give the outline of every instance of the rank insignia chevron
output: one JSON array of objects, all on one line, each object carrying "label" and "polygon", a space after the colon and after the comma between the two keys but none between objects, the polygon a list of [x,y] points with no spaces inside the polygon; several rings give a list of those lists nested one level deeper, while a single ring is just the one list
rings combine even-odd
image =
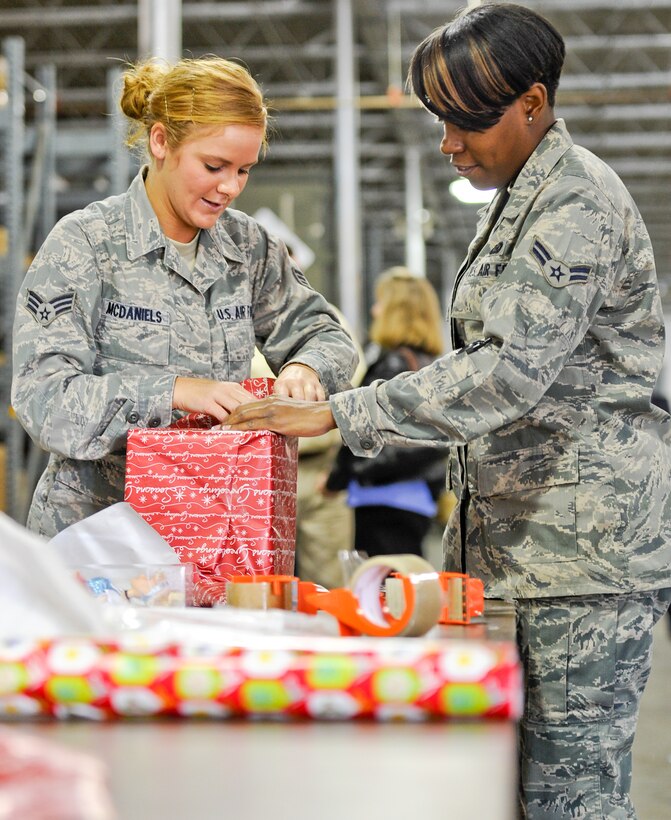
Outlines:
[{"label": "rank insignia chevron", "polygon": [[573,284],[583,284],[587,281],[592,266],[587,265],[578,265],[570,266],[563,261],[555,259],[550,250],[539,240],[535,238],[530,250],[532,256],[538,264],[549,284],[557,288]]},{"label": "rank insignia chevron", "polygon": [[25,306],[28,311],[34,316],[35,321],[43,327],[46,327],[59,316],[72,310],[75,296],[75,292],[67,292],[56,296],[49,300],[46,300],[33,290],[28,290]]}]

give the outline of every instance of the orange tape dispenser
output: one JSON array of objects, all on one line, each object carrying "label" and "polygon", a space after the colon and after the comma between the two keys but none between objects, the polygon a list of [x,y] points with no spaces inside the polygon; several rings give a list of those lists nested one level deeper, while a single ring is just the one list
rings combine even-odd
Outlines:
[{"label": "orange tape dispenser", "polygon": [[[407,555],[379,556],[365,560],[353,573],[348,588],[338,588],[330,591],[304,594],[305,603],[316,609],[327,612],[338,620],[342,635],[365,635],[379,637],[425,635],[438,621],[442,605],[442,594],[438,574],[428,562],[419,556]],[[386,578],[385,593],[381,585]]]},{"label": "orange tape dispenser", "polygon": [[411,554],[376,556],[363,561],[353,573],[347,588],[325,589],[317,584],[300,581],[296,576],[233,576],[227,584],[227,603],[233,606],[258,609],[278,608],[312,614],[322,610],[337,619],[341,635],[364,635],[376,637],[422,636],[438,623],[467,623],[483,612],[482,582],[456,573],[439,573],[423,558]]},{"label": "orange tape dispenser", "polygon": [[439,572],[439,579],[444,595],[444,605],[440,613],[439,624],[469,624],[473,618],[481,617],[484,612],[484,586],[482,580],[465,574],[448,572]]}]

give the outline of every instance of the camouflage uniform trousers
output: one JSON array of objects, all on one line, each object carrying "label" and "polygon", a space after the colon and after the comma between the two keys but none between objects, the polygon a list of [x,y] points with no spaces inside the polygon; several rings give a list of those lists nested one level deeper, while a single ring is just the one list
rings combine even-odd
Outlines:
[{"label": "camouflage uniform trousers", "polygon": [[620,820],[637,818],[629,793],[631,782],[631,753],[642,695],[650,673],[653,625],[665,614],[671,600],[671,589],[626,594],[517,600],[517,638],[525,673],[525,709],[520,725],[520,817],[533,819],[572,818]]}]

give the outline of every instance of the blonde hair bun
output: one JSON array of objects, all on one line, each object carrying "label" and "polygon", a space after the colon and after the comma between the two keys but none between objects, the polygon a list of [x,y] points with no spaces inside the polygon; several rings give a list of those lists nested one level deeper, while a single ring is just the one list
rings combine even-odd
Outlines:
[{"label": "blonde hair bun", "polygon": [[120,101],[121,110],[131,121],[126,142],[130,147],[141,146],[147,151],[149,134],[156,123],[161,123],[165,128],[168,144],[173,148],[179,147],[198,126],[250,125],[262,129],[265,148],[268,122],[268,110],[261,90],[247,68],[236,62],[215,56],[204,56],[199,58],[183,59],[172,65],[153,58],[131,66],[123,73],[123,89]]},{"label": "blonde hair bun", "polygon": [[143,120],[150,96],[160,81],[160,78],[168,72],[168,65],[159,63],[156,59],[135,65],[123,73],[123,88],[120,101],[120,106],[124,114],[132,120]]}]

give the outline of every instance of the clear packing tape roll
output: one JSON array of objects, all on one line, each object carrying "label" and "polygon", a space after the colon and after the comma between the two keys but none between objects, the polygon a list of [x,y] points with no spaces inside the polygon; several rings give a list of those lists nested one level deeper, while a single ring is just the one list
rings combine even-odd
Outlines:
[{"label": "clear packing tape roll", "polygon": [[444,610],[444,595],[439,573],[423,558],[410,554],[371,557],[362,562],[352,575],[347,587],[329,590],[291,576],[242,576],[228,580],[227,605],[256,609],[283,608],[314,614],[319,611],[327,612],[337,619],[342,635],[396,636],[422,636],[438,623]]},{"label": "clear packing tape roll", "polygon": [[[387,556],[378,556],[364,561],[352,575],[349,587],[359,604],[359,615],[376,630],[364,634],[374,634],[406,636],[420,636],[425,634],[439,622],[442,606],[442,590],[437,572],[424,558],[410,554]],[[381,584],[385,581],[385,596],[381,595]]]}]

